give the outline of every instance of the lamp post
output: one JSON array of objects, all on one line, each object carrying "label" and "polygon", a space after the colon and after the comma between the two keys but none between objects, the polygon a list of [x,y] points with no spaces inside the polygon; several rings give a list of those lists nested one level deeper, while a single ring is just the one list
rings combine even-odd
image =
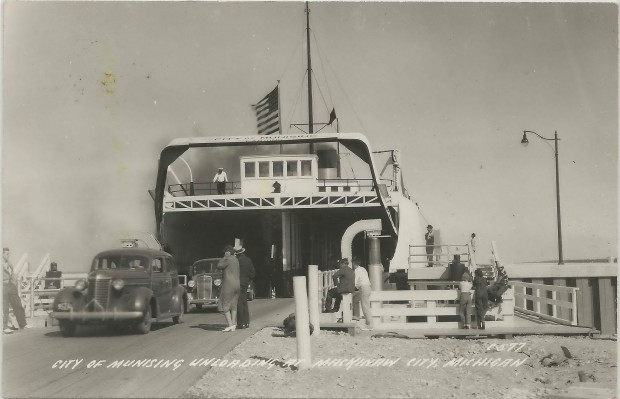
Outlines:
[{"label": "lamp post", "polygon": [[554,141],[555,146],[554,150],[555,160],[556,194],[557,227],[558,241],[558,265],[563,265],[562,239],[561,226],[560,196],[559,177],[558,150],[558,136],[556,130],[554,138],[546,138],[533,131],[525,130],[523,132],[523,137],[521,143],[525,148],[529,143],[527,137],[527,133],[531,133],[536,135],[541,139],[546,141]]}]

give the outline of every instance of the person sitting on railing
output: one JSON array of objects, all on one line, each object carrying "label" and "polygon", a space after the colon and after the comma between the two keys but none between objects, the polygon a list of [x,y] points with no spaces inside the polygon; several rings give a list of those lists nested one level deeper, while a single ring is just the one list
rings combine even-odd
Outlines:
[{"label": "person sitting on railing", "polygon": [[62,276],[62,272],[57,270],[57,262],[51,262],[50,266],[50,270],[46,272],[45,289],[59,289],[61,280],[60,279]]},{"label": "person sitting on railing", "polygon": [[461,263],[459,254],[455,254],[452,263],[450,263],[448,267],[449,271],[449,281],[460,281],[463,274],[467,271],[465,265]]},{"label": "person sitting on railing", "polygon": [[503,293],[508,290],[508,276],[505,271],[503,266],[498,266],[498,275],[497,279],[488,289],[488,300],[496,304],[499,304],[503,302],[502,297]]},{"label": "person sitting on railing", "polygon": [[[354,293],[355,289],[355,273],[349,266],[349,262],[347,258],[343,258],[340,262],[340,269],[334,273],[332,277],[335,287],[330,289],[327,293],[324,313],[329,313],[336,312],[339,310],[342,299],[342,294]],[[335,300],[332,308],[332,300],[336,299]]]}]

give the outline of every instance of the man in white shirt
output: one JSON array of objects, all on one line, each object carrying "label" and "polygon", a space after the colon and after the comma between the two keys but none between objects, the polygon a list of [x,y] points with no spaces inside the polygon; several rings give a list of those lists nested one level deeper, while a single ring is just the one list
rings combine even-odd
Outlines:
[{"label": "man in white shirt", "polygon": [[364,315],[366,327],[361,330],[372,330],[372,317],[370,311],[370,301],[371,285],[367,271],[361,265],[360,259],[355,256],[352,260],[353,268],[355,276],[355,291],[352,299],[353,305],[353,318],[359,321],[359,314],[360,302],[361,300],[362,311]]},{"label": "man in white shirt", "polygon": [[215,175],[212,181],[217,183],[217,189],[218,195],[221,195],[225,194],[225,188],[227,180],[227,175],[225,171],[220,167]]}]

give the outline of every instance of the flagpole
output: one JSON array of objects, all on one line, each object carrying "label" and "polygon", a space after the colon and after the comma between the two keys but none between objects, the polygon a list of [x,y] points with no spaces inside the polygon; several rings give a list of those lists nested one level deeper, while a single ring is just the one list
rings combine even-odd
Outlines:
[{"label": "flagpole", "polygon": [[[279,127],[279,132],[281,136],[282,134],[282,117],[281,119],[282,111],[280,100],[280,93],[279,86],[280,80],[277,80],[278,96],[278,101]],[[283,147],[281,143],[280,144],[280,154],[284,153],[283,152]]]},{"label": "flagpole", "polygon": [[[308,84],[308,100],[309,114],[308,112],[309,120],[309,134],[314,134],[313,121],[312,95],[312,82],[311,75],[312,71],[311,66],[310,36],[309,19],[309,8],[308,1],[306,1],[307,39],[307,62]],[[310,142],[310,152],[314,154],[314,144]]]}]

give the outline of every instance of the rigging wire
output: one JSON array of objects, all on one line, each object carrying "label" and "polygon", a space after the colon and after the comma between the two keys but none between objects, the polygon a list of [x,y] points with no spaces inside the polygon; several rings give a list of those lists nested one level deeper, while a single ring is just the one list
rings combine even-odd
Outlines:
[{"label": "rigging wire", "polygon": [[[323,58],[323,54],[318,41],[313,31],[311,31],[312,35],[313,38],[316,45],[316,50],[321,66],[321,71],[323,71],[323,78],[326,84],[327,88],[327,92],[330,102],[333,106],[334,103],[327,77],[324,71],[328,70],[324,67]],[[318,84],[318,78],[317,80],[317,85],[318,86],[320,91],[320,87]],[[329,112],[329,108],[328,111],[326,112]]]}]

